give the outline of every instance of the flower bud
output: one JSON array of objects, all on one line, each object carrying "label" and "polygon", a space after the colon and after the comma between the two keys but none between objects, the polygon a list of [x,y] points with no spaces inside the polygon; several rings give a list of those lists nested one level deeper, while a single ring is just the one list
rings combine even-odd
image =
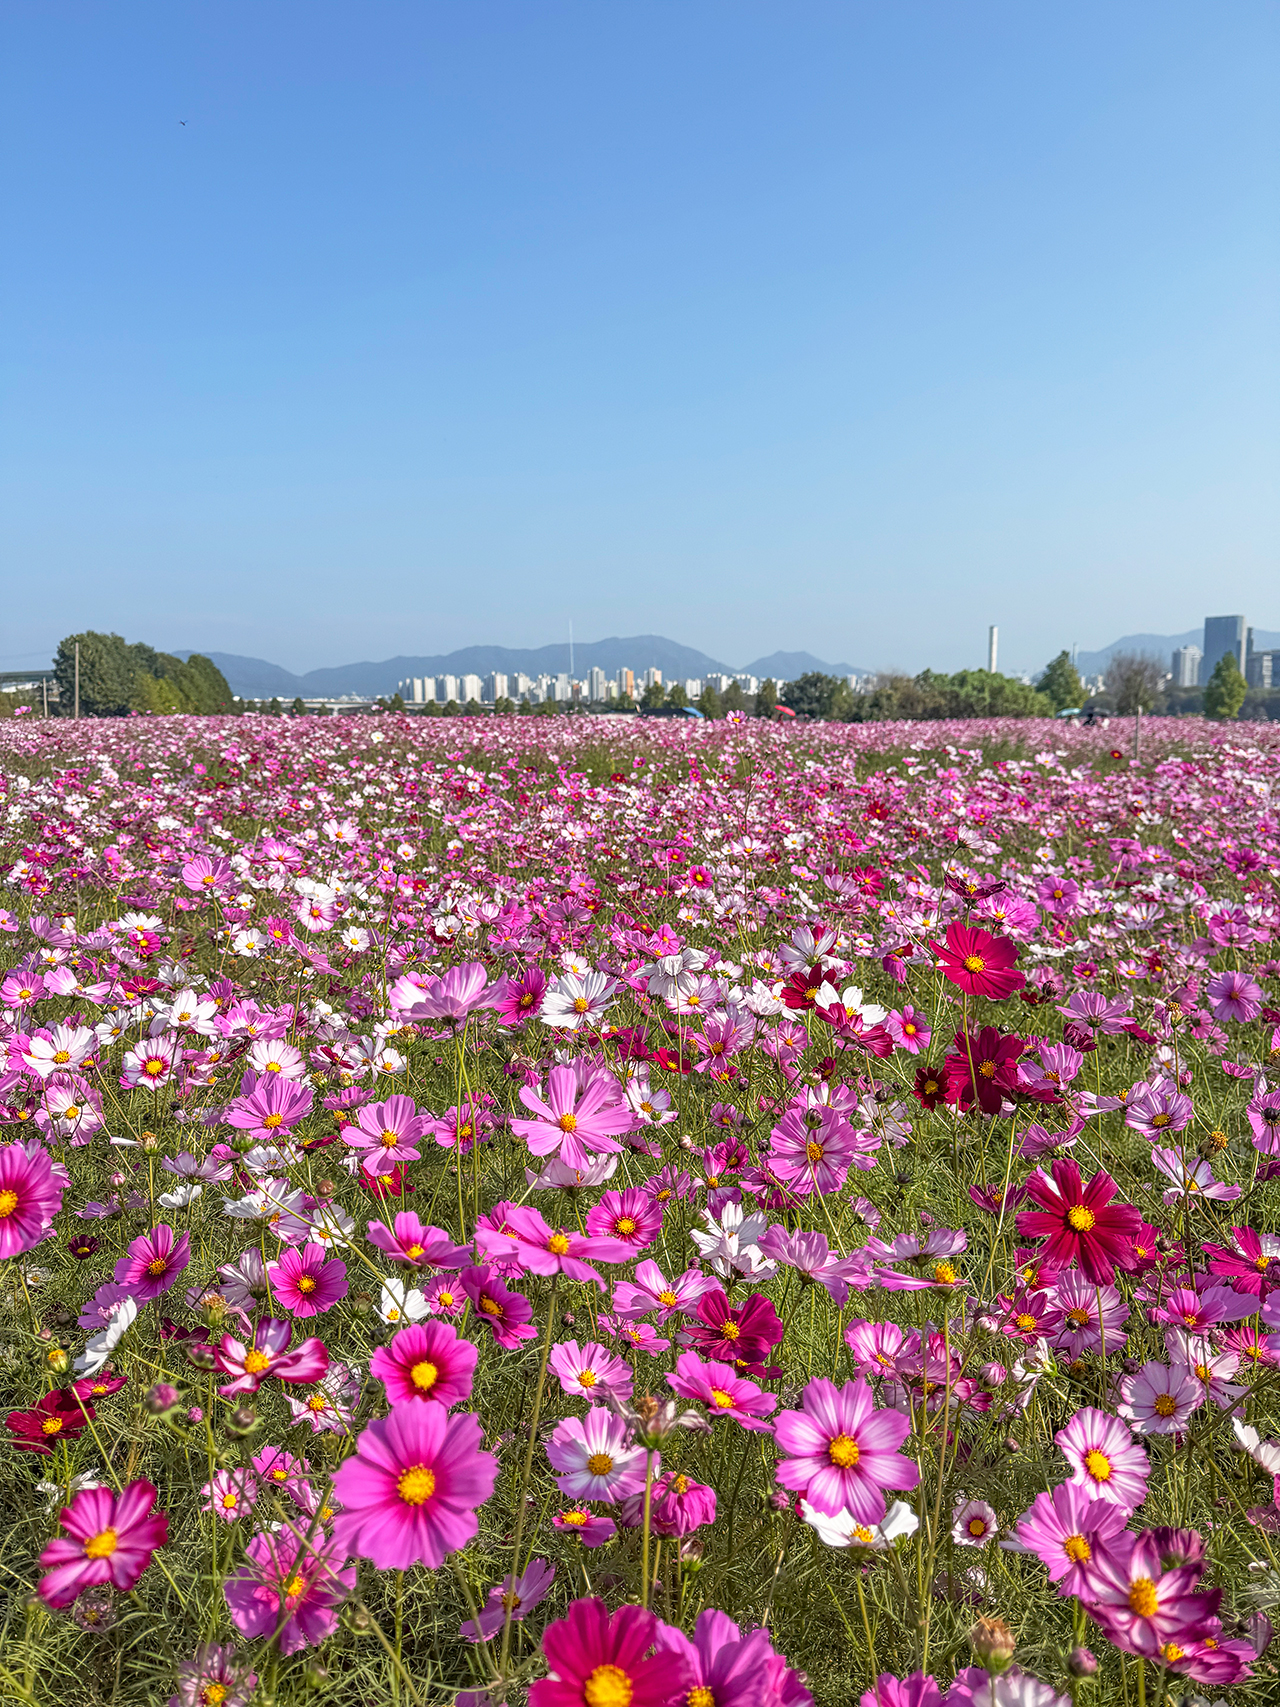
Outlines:
[{"label": "flower bud", "polygon": [[180,1401],[181,1396],[178,1389],[172,1383],[155,1383],[145,1395],[143,1401],[145,1409],[153,1416],[163,1416],[175,1408]]},{"label": "flower bud", "polygon": [[154,1153],[159,1147],[159,1141],[156,1135],[149,1131],[143,1131],[140,1135],[139,1141],[141,1149],[146,1153]]},{"label": "flower bud", "polygon": [[186,1356],[188,1361],[194,1368],[206,1371],[213,1370],[216,1365],[215,1355],[212,1347],[202,1342],[191,1342],[186,1347]]},{"label": "flower bud", "polygon": [[230,1139],[230,1147],[238,1154],[246,1154],[256,1147],[257,1139],[247,1132],[238,1132]]},{"label": "flower bud", "polygon": [[190,1424],[199,1424],[204,1419],[204,1412],[201,1406],[191,1406],[187,1412],[187,1419]]},{"label": "flower bud", "polygon": [[250,1405],[242,1405],[233,1410],[227,1419],[227,1431],[235,1436],[246,1436],[254,1431],[258,1425],[258,1418]]},{"label": "flower bud", "polygon": [[1001,1619],[981,1618],[970,1633],[970,1644],[977,1659],[992,1676],[1005,1671],[1012,1661],[1015,1651],[1015,1641],[1009,1626]]},{"label": "flower bud", "polygon": [[1098,1662],[1092,1651],[1082,1645],[1073,1648],[1067,1658],[1066,1665],[1069,1674],[1075,1678],[1084,1679],[1093,1677],[1098,1669]]},{"label": "flower bud", "polygon": [[46,1353],[46,1362],[49,1369],[54,1372],[60,1374],[65,1373],[70,1366],[70,1359],[68,1353],[59,1346],[55,1345]]}]

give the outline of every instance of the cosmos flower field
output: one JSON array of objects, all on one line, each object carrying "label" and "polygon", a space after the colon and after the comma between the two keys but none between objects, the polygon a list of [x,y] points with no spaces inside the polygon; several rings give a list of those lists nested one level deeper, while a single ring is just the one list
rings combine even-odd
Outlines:
[{"label": "cosmos flower field", "polygon": [[1280,730],[1168,720],[1131,736],[1034,722],[811,726],[580,718],[416,720],[365,718],[152,718],[0,726],[0,1022],[0,1359],[5,1701],[237,1707],[311,1703],[486,1707],[968,1707],[1280,1700],[1273,1636],[1280,1568]]}]

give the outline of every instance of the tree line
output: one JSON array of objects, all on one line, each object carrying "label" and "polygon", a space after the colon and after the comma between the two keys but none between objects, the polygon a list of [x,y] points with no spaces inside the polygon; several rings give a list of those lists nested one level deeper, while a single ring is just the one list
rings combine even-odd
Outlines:
[{"label": "tree line", "polygon": [[138,713],[159,715],[176,713],[229,714],[237,710],[229,684],[209,658],[193,653],[185,662],[141,642],[129,643],[117,634],[87,631],[61,639],[55,655],[53,673],[58,689],[58,712],[63,716],[73,715],[76,701],[77,645],[79,649],[79,708],[82,716],[117,717]]}]

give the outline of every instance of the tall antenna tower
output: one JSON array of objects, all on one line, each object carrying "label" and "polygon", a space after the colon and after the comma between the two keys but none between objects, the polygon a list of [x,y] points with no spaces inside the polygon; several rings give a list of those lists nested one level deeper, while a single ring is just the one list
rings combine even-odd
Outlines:
[{"label": "tall antenna tower", "polygon": [[571,681],[574,677],[574,656],[573,625],[571,620],[569,626],[569,673]]}]

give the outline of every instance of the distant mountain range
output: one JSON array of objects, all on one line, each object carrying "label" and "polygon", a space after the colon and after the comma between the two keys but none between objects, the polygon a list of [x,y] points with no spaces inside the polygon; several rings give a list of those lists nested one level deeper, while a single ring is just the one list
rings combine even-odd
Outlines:
[{"label": "distant mountain range", "polygon": [[[533,649],[475,646],[436,656],[399,656],[379,662],[364,662],[319,669],[298,676],[267,660],[219,652],[207,653],[238,696],[251,699],[335,697],[345,695],[391,695],[405,678],[473,673],[483,677],[494,671],[533,676],[566,672],[570,666],[568,644],[559,643]],[[752,674],[762,679],[792,680],[811,670],[834,675],[867,674],[868,666],[826,662],[807,652],[777,652],[735,667],[658,635],[640,635],[574,645],[572,665],[577,676],[596,666],[612,677],[624,666],[640,673],[649,668],[661,670],[664,680],[699,678],[716,672]],[[1178,635],[1134,634],[1124,636],[1101,650],[1077,652],[1077,667],[1085,677],[1103,673],[1115,652],[1134,651],[1158,656],[1167,664],[1174,648],[1203,642],[1202,627]],[[1280,633],[1255,629],[1255,645],[1261,649],[1280,647]],[[174,648],[172,654],[185,659],[192,649]]]},{"label": "distant mountain range", "polygon": [[[511,649],[493,646],[468,647],[442,656],[399,656],[380,662],[365,662],[314,670],[299,676],[265,660],[220,652],[205,653],[226,677],[233,693],[245,698],[312,698],[357,695],[391,695],[405,678],[470,673],[484,676],[494,671],[532,675],[560,673],[569,669],[569,646],[562,642],[536,649]],[[572,665],[577,676],[596,666],[612,677],[621,668],[661,670],[664,680],[699,678],[716,672],[739,673],[790,680],[810,670],[834,674],[862,673],[856,666],[843,663],[829,664],[809,654],[779,652],[736,668],[660,636],[646,635],[574,645]],[[185,659],[193,649],[179,648],[172,654]]]}]

